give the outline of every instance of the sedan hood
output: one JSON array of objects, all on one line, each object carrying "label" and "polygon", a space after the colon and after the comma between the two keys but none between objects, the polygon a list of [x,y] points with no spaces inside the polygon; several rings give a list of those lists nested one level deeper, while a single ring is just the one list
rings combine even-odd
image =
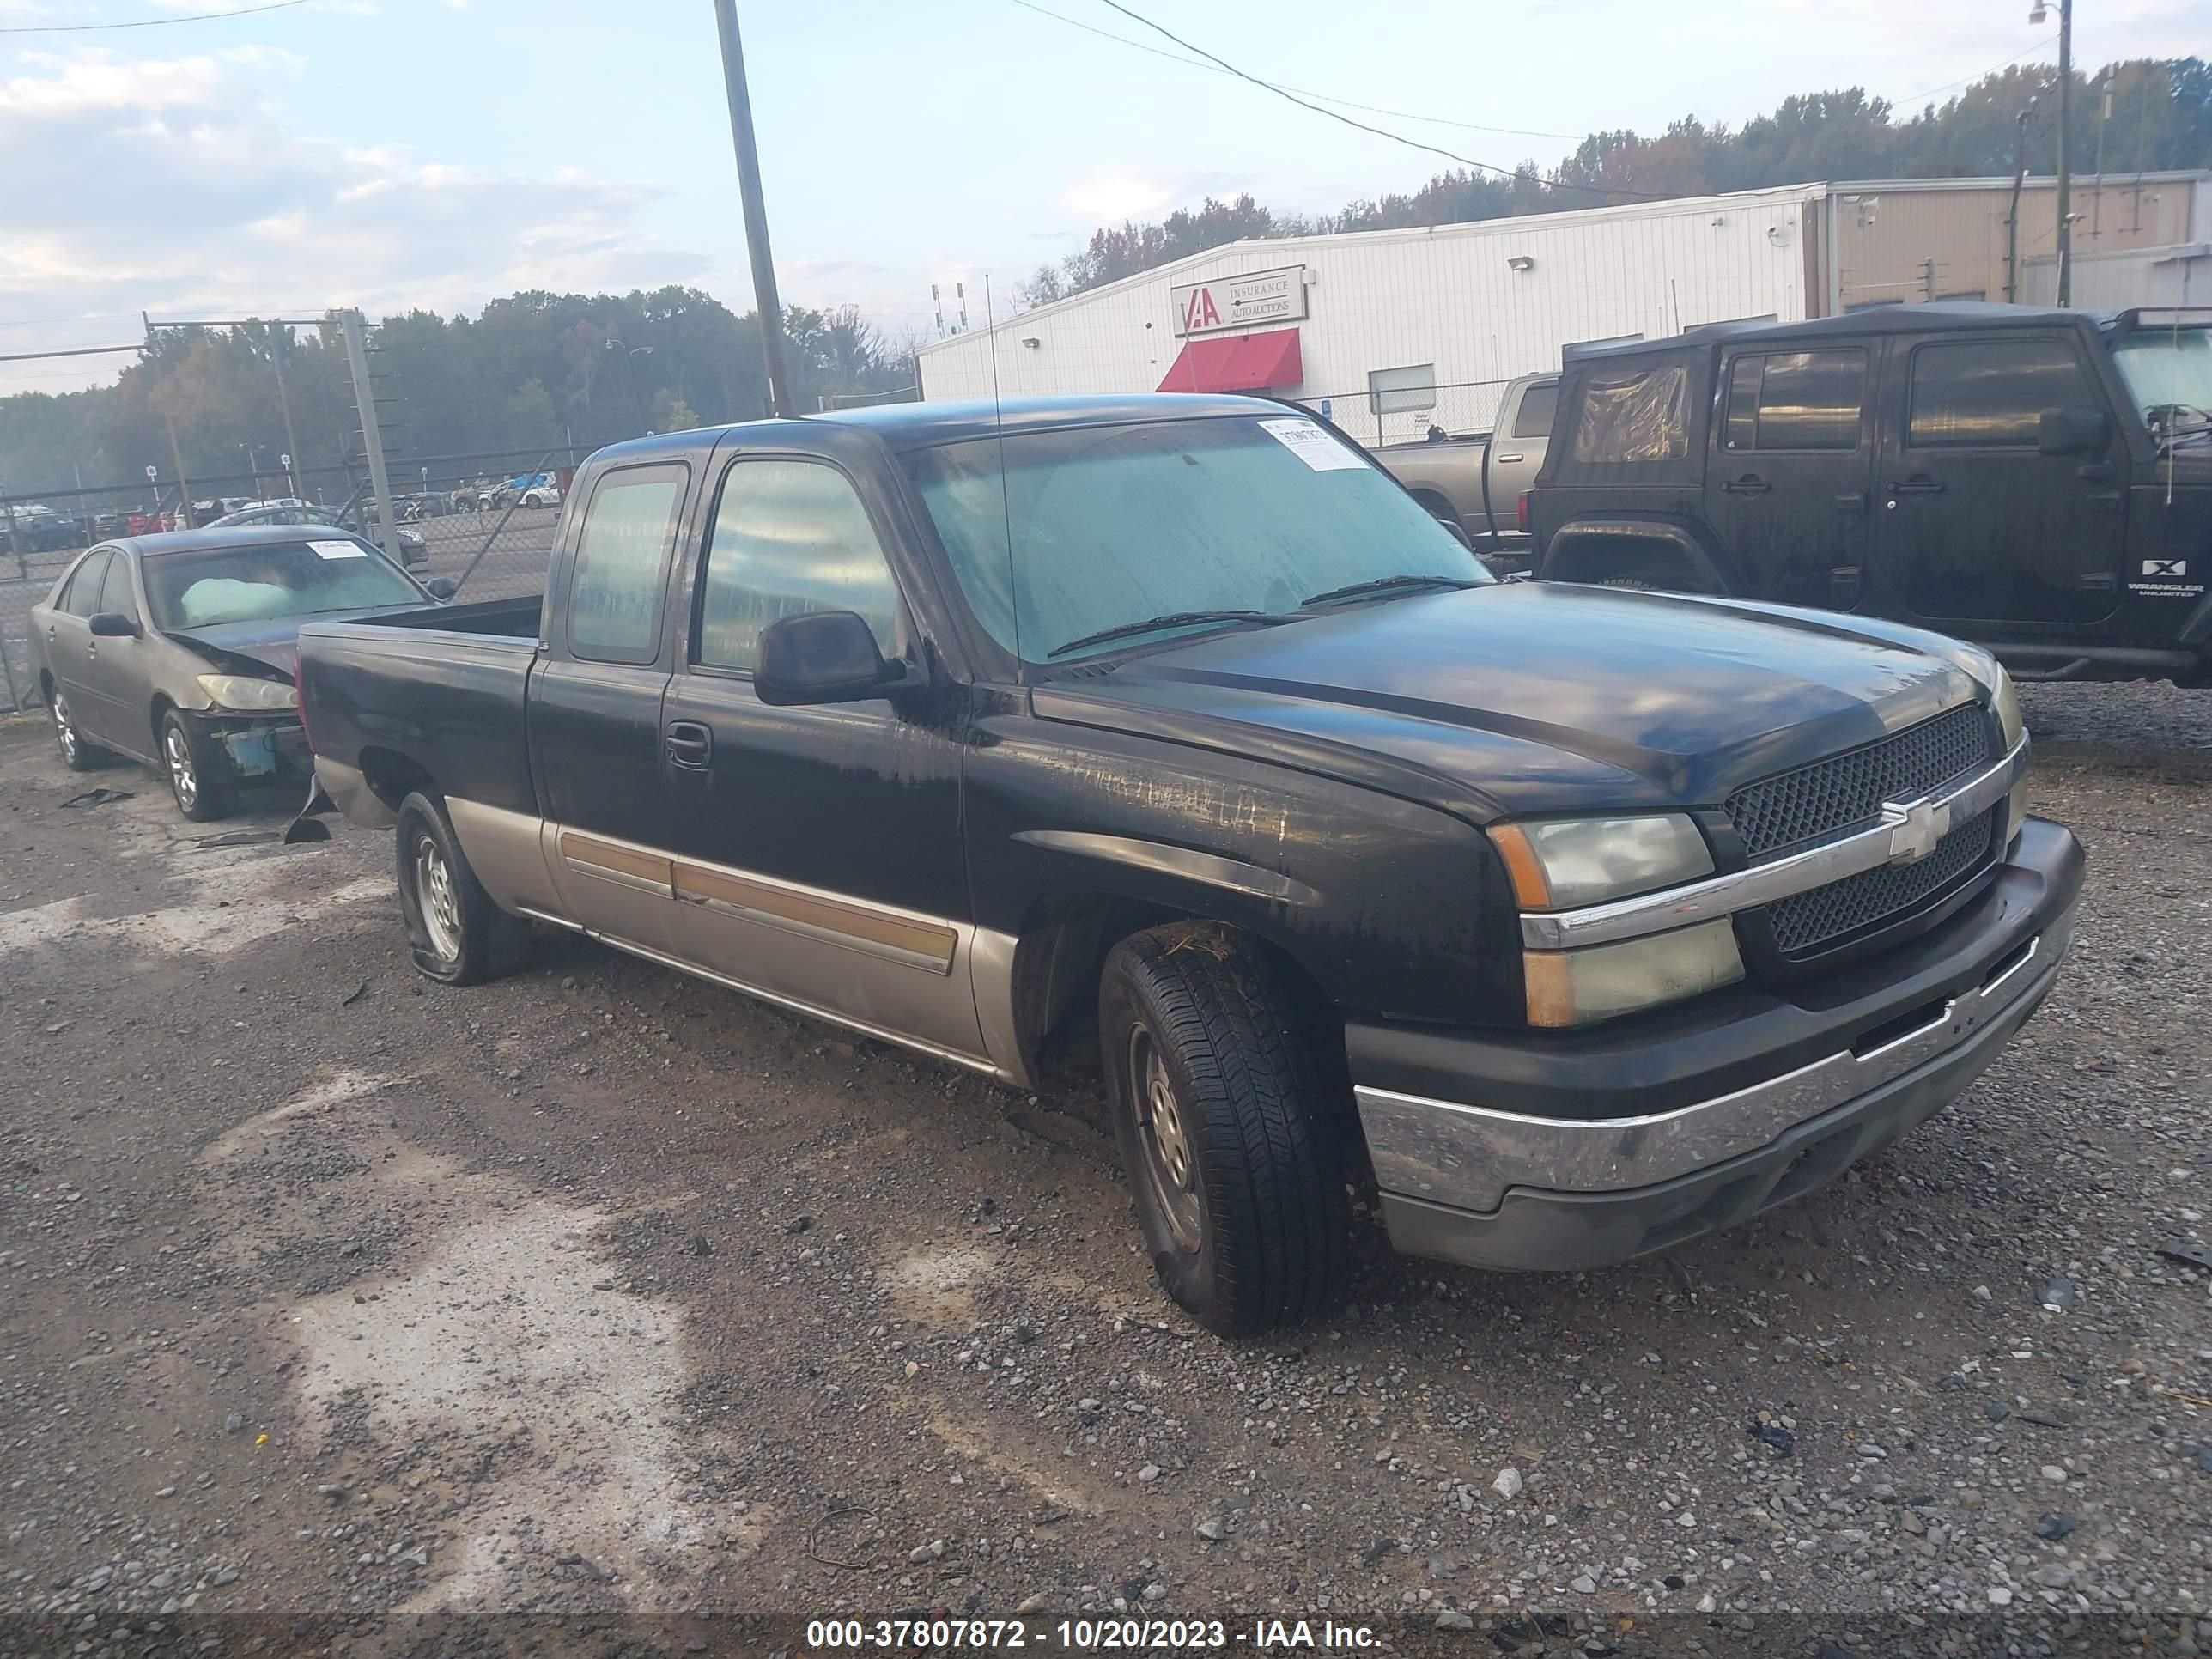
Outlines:
[{"label": "sedan hood", "polygon": [[252,674],[271,673],[290,681],[295,676],[298,629],[307,623],[336,622],[371,618],[390,611],[418,609],[412,602],[406,605],[376,607],[363,610],[319,612],[292,617],[251,620],[165,630],[168,638],[206,654],[217,668],[228,672]]},{"label": "sedan hood", "polygon": [[1929,633],[1866,619],[1723,600],[1547,583],[1514,583],[1358,605],[1296,623],[1220,635],[1138,658],[1105,673],[1038,688],[1037,714],[1258,756],[1474,811],[1474,816],[1717,805],[1741,784],[1874,740],[1985,693],[1996,670],[1979,650]]}]

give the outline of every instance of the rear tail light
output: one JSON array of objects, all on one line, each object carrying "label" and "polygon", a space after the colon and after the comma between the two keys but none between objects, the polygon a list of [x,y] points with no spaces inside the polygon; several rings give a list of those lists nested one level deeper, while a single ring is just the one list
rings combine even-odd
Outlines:
[{"label": "rear tail light", "polygon": [[1530,528],[1529,496],[1528,492],[1522,491],[1516,495],[1516,529],[1519,532],[1527,533]]}]

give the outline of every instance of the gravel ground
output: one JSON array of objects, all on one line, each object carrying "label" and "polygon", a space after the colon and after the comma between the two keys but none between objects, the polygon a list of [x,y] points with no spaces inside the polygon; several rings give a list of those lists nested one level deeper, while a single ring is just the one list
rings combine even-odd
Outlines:
[{"label": "gravel ground", "polygon": [[[1263,1345],[1224,1345],[1186,1322],[1152,1287],[1095,1099],[1032,1100],[577,941],[546,941],[527,975],[470,992],[420,981],[399,950],[386,838],[342,827],[328,846],[206,845],[145,773],[65,774],[38,725],[0,726],[0,1030],[10,1071],[0,1155],[0,1627],[68,1640],[218,1615],[534,1611],[580,1620],[687,1613],[1074,1614],[1387,1622],[1401,1648],[1457,1639],[1465,1651],[1746,1650],[1759,1631],[1791,1653],[1992,1650],[2023,1632],[2071,1652],[2212,1648],[2212,1041],[2207,1041],[2212,694],[2144,687],[2032,688],[2039,809],[2075,827],[2093,859],[2075,957],[2045,1011],[1949,1114],[1838,1183],[1739,1231],[1606,1273],[1503,1278],[1401,1261],[1364,1237],[1352,1310]],[[272,832],[289,798],[220,830]],[[63,803],[96,784],[132,794],[89,809]]]}]

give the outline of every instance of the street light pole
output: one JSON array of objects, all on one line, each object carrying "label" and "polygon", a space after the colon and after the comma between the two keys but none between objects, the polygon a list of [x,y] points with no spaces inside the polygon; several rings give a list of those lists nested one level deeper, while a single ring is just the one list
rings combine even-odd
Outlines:
[{"label": "street light pole", "polygon": [[760,325],[771,414],[786,418],[793,413],[786,369],[781,314],[770,249],[758,161],[734,0],[715,0],[715,9],[757,318]]},{"label": "street light pole", "polygon": [[2057,122],[2057,301],[2063,308],[2071,304],[2071,244],[2069,125],[2072,0],[2059,0],[2058,106]]}]

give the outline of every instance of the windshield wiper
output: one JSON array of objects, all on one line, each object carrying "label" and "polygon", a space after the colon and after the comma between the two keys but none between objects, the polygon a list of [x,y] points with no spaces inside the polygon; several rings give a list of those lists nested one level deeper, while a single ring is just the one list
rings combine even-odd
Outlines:
[{"label": "windshield wiper", "polygon": [[1085,647],[1174,627],[1217,622],[1241,621],[1268,626],[1293,619],[1251,608],[1177,611],[1115,625],[1065,642],[1046,653],[1049,659]]},{"label": "windshield wiper", "polygon": [[1462,589],[1484,585],[1472,580],[1433,575],[1394,574],[1330,589],[1308,597],[1301,602],[1302,606],[1311,606],[1369,593],[1376,593],[1401,589],[1442,586]]}]

